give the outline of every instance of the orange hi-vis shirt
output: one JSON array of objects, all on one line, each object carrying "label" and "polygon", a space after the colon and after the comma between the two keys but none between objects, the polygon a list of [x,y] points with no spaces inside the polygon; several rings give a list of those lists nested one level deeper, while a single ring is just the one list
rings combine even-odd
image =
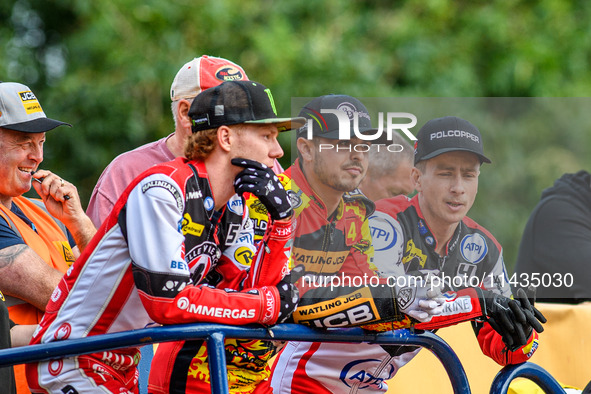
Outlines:
[{"label": "orange hi-vis shirt", "polygon": [[[35,231],[19,217],[0,203],[0,216],[6,220],[10,227],[21,236],[25,244],[35,251],[48,265],[64,273],[74,261],[74,256],[70,247],[67,236],[62,229],[44,208],[40,200],[33,200],[22,197],[14,197],[13,201],[29,220],[34,223],[37,231]],[[23,300],[13,297],[6,296],[6,303],[8,307],[10,319],[18,324],[37,324],[41,319],[44,312]],[[29,392],[24,371],[24,365],[14,365],[17,394],[31,393]]]},{"label": "orange hi-vis shirt", "polygon": [[[25,244],[35,251],[48,265],[64,273],[75,260],[66,235],[53,218],[42,208],[33,201],[24,197],[15,197],[12,202],[17,205],[29,220],[34,223],[37,231],[35,231],[19,217],[4,206],[0,204],[0,214],[8,223],[22,238]],[[44,312],[23,301],[10,296],[7,301],[10,317],[16,324],[38,324]]]}]

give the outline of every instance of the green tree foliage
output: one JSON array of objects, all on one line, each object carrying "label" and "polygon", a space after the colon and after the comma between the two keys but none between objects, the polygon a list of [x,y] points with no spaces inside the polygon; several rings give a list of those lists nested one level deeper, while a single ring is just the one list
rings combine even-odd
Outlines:
[{"label": "green tree foliage", "polygon": [[[118,154],[165,135],[173,130],[168,91],[176,71],[189,59],[204,54],[226,57],[242,65],[251,79],[262,82],[272,89],[281,116],[288,116],[292,97],[311,97],[332,92],[362,97],[498,97],[587,96],[591,88],[591,74],[587,71],[591,54],[590,3],[582,0],[498,1],[404,0],[324,0],[320,1],[158,0],[19,0],[0,3],[0,80],[25,82],[35,91],[48,115],[74,124],[72,129],[61,128],[49,133],[44,165],[77,184],[86,202],[101,171]],[[512,267],[523,227],[542,190],[562,173],[590,167],[588,148],[591,144],[585,99],[562,99],[555,101],[435,100],[416,99],[408,111],[418,115],[419,126],[431,116],[448,115],[440,110],[453,111],[477,124],[484,134],[486,150],[495,163],[482,169],[480,192],[471,216],[491,230],[506,247],[506,261]],[[287,166],[290,162],[288,135],[281,138],[287,154],[282,163]]]}]

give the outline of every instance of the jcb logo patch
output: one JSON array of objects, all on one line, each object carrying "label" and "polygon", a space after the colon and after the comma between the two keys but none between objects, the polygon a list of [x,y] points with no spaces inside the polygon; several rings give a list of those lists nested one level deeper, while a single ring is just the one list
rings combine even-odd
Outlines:
[{"label": "jcb logo patch", "polygon": [[42,112],[42,109],[35,95],[30,91],[25,91],[23,92],[19,92],[19,95],[23,104],[25,111],[29,114],[37,112]]},{"label": "jcb logo patch", "polygon": [[68,266],[71,266],[75,260],[73,253],[67,241],[54,241],[54,243],[56,247],[61,253]]}]

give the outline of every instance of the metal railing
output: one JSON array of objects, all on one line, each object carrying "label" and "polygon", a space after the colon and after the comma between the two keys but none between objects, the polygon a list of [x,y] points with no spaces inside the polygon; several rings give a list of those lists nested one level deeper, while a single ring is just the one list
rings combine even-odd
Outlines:
[{"label": "metal railing", "polygon": [[[282,324],[267,328],[256,326],[232,326],[217,324],[196,323],[192,324],[163,326],[54,342],[46,344],[0,350],[0,367],[78,355],[133,346],[141,346],[153,343],[193,339],[202,339],[206,341],[208,352],[212,394],[228,394],[228,386],[224,345],[224,338],[236,338],[266,340],[286,340],[310,342],[364,342],[393,345],[415,345],[423,347],[432,352],[441,362],[447,373],[455,394],[467,394],[471,393],[466,374],[458,357],[447,343],[431,332],[420,332],[414,333],[405,329],[381,333],[374,333],[358,328],[348,328],[321,330],[294,324]],[[504,368],[496,377],[491,388],[491,394],[506,393],[510,381],[517,377],[526,377],[536,382],[549,393],[564,393],[559,384],[543,368],[531,363],[526,363],[521,365]]]}]

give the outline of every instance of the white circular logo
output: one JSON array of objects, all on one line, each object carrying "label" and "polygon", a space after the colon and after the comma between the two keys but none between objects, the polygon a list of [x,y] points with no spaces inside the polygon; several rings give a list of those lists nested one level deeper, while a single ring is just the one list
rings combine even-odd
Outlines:
[{"label": "white circular logo", "polygon": [[370,224],[370,232],[372,239],[372,243],[375,251],[383,251],[392,248],[396,243],[397,239],[397,235],[394,224],[386,218],[375,215],[369,218]]},{"label": "white circular logo", "polygon": [[[228,201],[227,205],[228,209],[232,212],[238,215],[242,215],[243,213],[243,205],[242,198],[237,195],[235,195]],[[207,210],[210,210],[210,208],[207,208],[207,205],[206,207]]]},{"label": "white circular logo", "polygon": [[177,302],[177,307],[182,310],[186,310],[189,306],[190,303],[188,298],[186,297],[181,297]]},{"label": "white circular logo", "polygon": [[487,246],[485,238],[481,235],[477,233],[467,235],[462,239],[460,247],[461,253],[463,258],[467,261],[471,263],[476,264],[483,260],[487,253]]},{"label": "white circular logo", "polygon": [[58,376],[61,372],[63,368],[63,360],[50,360],[48,363],[48,372],[53,376]]},{"label": "white circular logo", "polygon": [[54,338],[58,340],[63,340],[69,338],[70,335],[72,330],[71,325],[68,323],[63,323],[54,334]]},{"label": "white circular logo", "polygon": [[353,104],[346,102],[342,102],[344,103],[339,104],[336,109],[345,112],[350,120],[353,120],[355,111],[356,112],[358,112],[356,108]]},{"label": "white circular logo", "polygon": [[170,280],[165,283],[165,285],[166,289],[171,290],[174,288],[174,281]]},{"label": "white circular logo", "polygon": [[208,196],[204,200],[204,206],[207,211],[209,211],[213,209],[214,207],[214,202],[212,198]]}]

